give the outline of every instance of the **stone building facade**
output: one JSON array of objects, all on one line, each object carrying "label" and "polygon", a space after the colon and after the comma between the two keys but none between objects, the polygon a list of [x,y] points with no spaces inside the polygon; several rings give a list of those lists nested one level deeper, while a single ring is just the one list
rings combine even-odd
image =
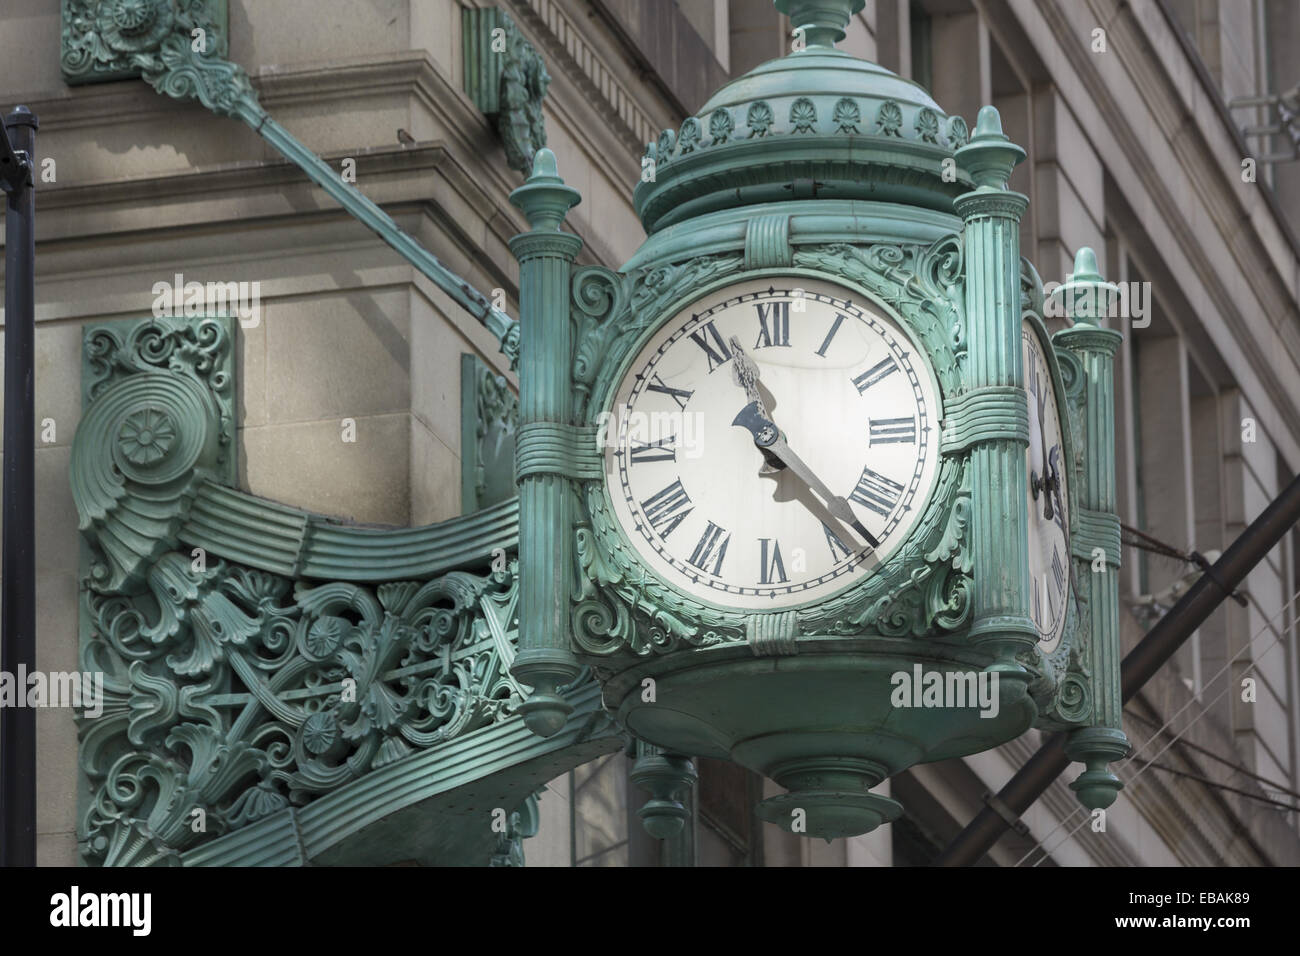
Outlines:
[{"label": "stone building facade", "polygon": [[[1275,108],[1240,101],[1288,91],[1300,82],[1300,13],[1285,0],[869,0],[842,47],[921,83],[948,112],[972,122],[981,104],[997,105],[1009,135],[1029,153],[1010,184],[1031,198],[1020,241],[1046,282],[1064,280],[1078,246],[1096,248],[1108,278],[1146,291],[1144,314],[1115,319],[1126,336],[1118,368],[1121,511],[1126,522],[1183,552],[1223,550],[1300,469],[1300,171],[1294,133],[1251,133],[1277,121]],[[493,335],[243,125],[129,79],[70,87],[60,70],[60,10],[46,0],[13,0],[0,11],[0,91],[39,115],[38,153],[56,172],[37,189],[38,665],[47,671],[78,669],[79,532],[67,476],[81,405],[83,327],[150,314],[159,281],[258,282],[261,321],[237,333],[238,487],[267,499],[364,524],[417,526],[452,518],[475,505],[462,412],[462,354],[517,385]],[[263,106],[302,143],[337,167],[354,160],[357,187],[461,277],[517,312],[518,271],[506,242],[527,226],[507,197],[518,184],[497,130],[466,91],[463,11],[490,5],[440,0],[229,1],[229,57],[248,71]],[[1247,865],[1300,863],[1300,682],[1294,595],[1300,583],[1300,536],[1293,532],[1249,578],[1246,607],[1228,602],[1126,710],[1126,731],[1141,751],[1119,773],[1129,784],[1097,834],[1060,779],[988,857],[995,865]],[[565,179],[584,196],[567,223],[585,242],[578,262],[618,267],[644,238],[630,200],[646,143],[696,110],[719,84],[789,50],[789,25],[767,0],[504,0],[499,4],[545,62],[551,79],[543,107],[547,139]],[[647,837],[635,816],[645,798],[629,780],[630,758],[616,752],[553,780],[540,795],[540,832],[523,844],[530,865],[924,865],[1033,752],[1036,732],[992,752],[912,769],[892,781],[907,817],[862,838],[813,843],[760,824],[750,810],[765,784],[739,767],[702,760],[687,835],[662,844]],[[48,709],[38,715],[39,862],[68,865],[77,861],[78,739],[71,711]],[[1122,586],[1127,647],[1168,607],[1187,562],[1127,548]]]}]

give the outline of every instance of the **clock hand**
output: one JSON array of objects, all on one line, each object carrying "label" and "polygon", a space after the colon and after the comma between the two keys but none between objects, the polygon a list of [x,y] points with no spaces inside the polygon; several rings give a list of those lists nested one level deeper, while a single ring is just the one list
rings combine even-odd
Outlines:
[{"label": "clock hand", "polygon": [[[733,380],[744,389],[750,404],[756,408],[758,414],[771,428],[769,439],[780,435],[764,403],[758,388],[758,381],[761,373],[757,365],[746,353],[737,336],[733,335],[728,339],[733,351]],[[786,465],[767,449],[768,441],[760,441],[756,432],[755,441],[763,455],[767,469],[773,472],[783,469]]]},{"label": "clock hand", "polygon": [[748,429],[754,437],[755,444],[766,454],[770,453],[780,461],[823,500],[832,516],[851,527],[873,548],[879,547],[879,542],[857,518],[847,500],[841,496],[836,496],[788,445],[773,422],[761,412],[761,402],[751,402],[733,419],[733,424]]}]

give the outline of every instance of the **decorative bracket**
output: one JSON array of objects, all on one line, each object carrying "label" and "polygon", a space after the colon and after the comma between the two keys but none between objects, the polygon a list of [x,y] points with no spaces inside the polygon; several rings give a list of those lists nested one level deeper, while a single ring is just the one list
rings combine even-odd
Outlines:
[{"label": "decorative bracket", "polygon": [[[519,841],[534,831],[535,815],[525,803],[501,834],[488,814],[466,817],[464,808],[492,798],[511,811],[557,767],[571,767],[619,747],[618,738],[597,720],[599,694],[583,672],[558,689],[574,716],[551,741],[539,742],[521,727],[524,688],[510,673],[516,654],[520,602],[514,500],[426,528],[361,530],[256,498],[230,487],[235,477],[233,318],[161,318],[91,325],[84,334],[83,415],[73,443],[71,481],[86,545],[80,608],[81,670],[100,677],[102,691],[78,712],[79,758],[87,795],[79,809],[78,836],[84,860],[101,865],[338,861],[396,862],[403,844],[379,839],[366,828],[439,818],[456,839],[429,842],[430,862],[522,863]],[[499,548],[507,551],[502,565],[488,557]]]},{"label": "decorative bracket", "polygon": [[519,331],[515,322],[399,227],[392,218],[274,120],[261,106],[248,75],[240,66],[226,59],[225,29],[213,16],[217,0],[63,0],[62,64],[65,81],[75,84],[138,74],[158,92],[176,99],[194,98],[214,113],[241,119],[351,214],[375,233],[471,315],[475,316],[499,341],[513,368],[518,360]]},{"label": "decorative bracket", "polygon": [[462,48],[465,91],[478,108],[494,122],[506,152],[508,165],[525,176],[531,172],[534,156],[547,142],[542,105],[551,79],[539,53],[524,37],[512,19],[500,8],[468,9],[462,11]]},{"label": "decorative bracket", "polygon": [[516,495],[512,465],[518,430],[518,400],[504,376],[497,374],[475,355],[464,353],[461,364],[461,388],[462,514],[469,514],[482,508],[502,502]]}]

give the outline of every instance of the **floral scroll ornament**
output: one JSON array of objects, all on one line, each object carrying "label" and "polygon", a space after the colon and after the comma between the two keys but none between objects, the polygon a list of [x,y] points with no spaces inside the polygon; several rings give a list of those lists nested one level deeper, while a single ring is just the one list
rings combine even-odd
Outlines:
[{"label": "floral scroll ornament", "polygon": [[969,139],[969,129],[964,119],[960,116],[955,115],[948,118],[947,123],[947,136],[950,146],[955,149],[965,145]]},{"label": "floral scroll ornament", "polygon": [[496,117],[497,130],[502,140],[509,167],[526,175],[531,171],[535,153],[547,144],[547,139],[542,106],[551,80],[541,56],[524,37],[510,18],[501,13],[501,25],[506,33],[506,48],[503,58],[500,92],[500,110]]},{"label": "floral scroll ornament", "polygon": [[676,143],[676,135],[672,129],[665,129],[661,133],[658,139],[657,147],[657,154],[661,162],[667,161]]},{"label": "floral scroll ornament", "polygon": [[849,134],[860,132],[858,126],[860,119],[860,109],[855,101],[847,97],[842,97],[834,106],[832,118],[838,132]]},{"label": "floral scroll ornament", "polygon": [[684,155],[694,151],[700,142],[701,134],[699,121],[694,117],[689,117],[683,122],[679,137],[680,155]]},{"label": "floral scroll ornament", "polygon": [[806,97],[800,97],[791,105],[790,114],[790,123],[795,133],[810,133],[815,132],[815,126],[817,118],[816,107],[812,100]]},{"label": "floral scroll ornament", "polygon": [[917,114],[915,122],[915,128],[922,141],[938,145],[939,123],[937,115],[930,108],[922,108]]},{"label": "floral scroll ornament", "polygon": [[767,135],[773,123],[774,117],[771,107],[765,102],[760,101],[750,105],[747,114],[747,124],[750,129],[750,137]]},{"label": "floral scroll ornament", "polygon": [[901,128],[903,120],[901,109],[897,103],[890,99],[881,104],[877,114],[876,125],[881,135],[901,137]]},{"label": "floral scroll ornament", "polygon": [[123,453],[130,462],[142,466],[151,465],[162,459],[173,445],[176,435],[174,425],[166,413],[159,409],[143,408],[132,413],[125,418],[118,434],[118,441]]},{"label": "floral scroll ornament", "polygon": [[226,45],[219,12],[223,6],[214,0],[62,0],[62,36],[61,67],[69,83],[141,76],[162,92],[195,96],[207,105],[222,104],[222,112],[230,112],[236,100],[252,93],[246,77],[238,67],[223,61]]},{"label": "floral scroll ornament", "polygon": [[719,108],[710,116],[709,125],[709,130],[714,144],[722,144],[727,142],[734,128],[734,121],[729,111],[724,108]]},{"label": "floral scroll ornament", "polygon": [[97,25],[101,38],[112,49],[125,53],[134,53],[156,49],[163,39],[172,28],[174,19],[169,0],[113,0],[99,5]]}]

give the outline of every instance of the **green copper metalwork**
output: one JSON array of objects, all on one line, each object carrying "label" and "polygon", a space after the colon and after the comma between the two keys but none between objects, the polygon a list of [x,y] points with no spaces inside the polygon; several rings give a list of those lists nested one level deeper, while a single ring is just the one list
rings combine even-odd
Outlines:
[{"label": "green copper metalwork", "polygon": [[[184,866],[380,865],[412,861],[433,865],[499,865],[503,836],[514,843],[509,827],[504,833],[484,825],[491,815],[480,812],[519,807],[521,836],[528,831],[527,800],[540,781],[623,748],[624,741],[601,711],[599,688],[589,681],[571,693],[574,712],[562,732],[549,739],[538,738],[517,718],[494,724],[375,770],[358,781],[327,794],[301,808],[289,807],[178,854]],[[478,808],[466,817],[465,807]]]},{"label": "green copper metalwork", "polygon": [[61,0],[62,30],[61,66],[65,78],[70,85],[139,77],[154,53],[164,45],[189,44],[207,46],[215,57],[225,57],[229,22],[228,0]]},{"label": "green copper metalwork", "polygon": [[571,708],[557,689],[573,680],[580,667],[569,645],[568,597],[573,573],[571,459],[547,452],[552,446],[568,447],[576,443],[570,435],[572,328],[567,312],[571,266],[582,244],[578,237],[559,231],[566,214],[581,198],[559,178],[554,154],[547,148],[537,151],[531,176],[511,194],[511,202],[523,210],[532,230],[511,239],[511,248],[520,265],[521,307],[520,429],[516,467],[520,504],[520,556],[530,573],[524,577],[521,601],[520,651],[512,673],[534,689],[521,711],[530,727],[541,736],[551,736],[561,728]]},{"label": "green copper metalwork", "polygon": [[1130,745],[1122,729],[1118,578],[1120,558],[1115,469],[1114,357],[1123,336],[1117,331],[1099,327],[1100,319],[1118,291],[1099,274],[1095,253],[1085,246],[1076,255],[1074,271],[1060,291],[1075,324],[1054,336],[1055,345],[1076,357],[1081,373],[1080,415],[1085,445],[1080,464],[1081,489],[1078,494],[1080,529],[1071,543],[1090,615],[1090,631],[1083,659],[1091,678],[1092,705],[1083,728],[1073,731],[1067,743],[1067,754],[1087,767],[1071,785],[1083,805],[1091,809],[1109,807],[1123,784],[1106,765],[1126,755]]},{"label": "green copper metalwork", "polygon": [[[653,833],[681,817],[674,794],[688,777],[670,754],[731,759],[771,777],[790,792],[760,804],[759,815],[786,828],[802,812],[806,834],[831,837],[864,832],[899,815],[901,807],[869,789],[908,765],[987,750],[1035,725],[1078,732],[1081,758],[1103,763],[1114,754],[1104,702],[1119,686],[1099,663],[1118,652],[1117,637],[1096,623],[1104,600],[1084,593],[1067,610],[1064,635],[1050,654],[1041,651],[1029,604],[1026,450],[1030,426],[1021,359],[1022,318],[1039,334],[1060,407],[1076,550],[1111,527],[1079,494],[1081,468],[1113,472],[1113,454],[1095,439],[1092,418],[1106,409],[1093,395],[1112,388],[1097,366],[1066,349],[1054,354],[1042,323],[1043,286],[1018,249],[1019,221],[1028,200],[1007,189],[1007,177],[1025,154],[1002,133],[995,109],[982,110],[973,139],[960,117],[949,117],[916,85],[832,49],[862,0],[779,2],[808,44],[726,85],[697,113],[650,145],[633,200],[648,239],[620,271],[594,266],[574,270],[568,312],[574,331],[569,364],[556,359],[543,383],[557,417],[546,426],[551,446],[570,448],[570,466],[551,465],[581,491],[572,517],[574,584],[549,554],[521,554],[521,574],[551,589],[544,609],[571,609],[571,649],[601,682],[607,707],[638,741],[638,773],[654,796],[644,816]],[[825,278],[854,289],[906,329],[934,374],[941,406],[939,475],[908,538],[873,574],[825,600],[776,612],[756,612],[692,598],[647,566],[613,517],[609,489],[571,442],[584,429],[598,436],[632,358],[667,320],[700,298],[733,283],[758,278]],[[890,704],[890,675],[914,667],[997,676],[999,713],[988,718],[954,707],[899,709]],[[560,322],[561,305],[550,291],[524,293],[522,307],[541,321]],[[550,525],[564,516],[521,502],[521,527]],[[1080,792],[1085,803],[1096,800],[1095,773]]]},{"label": "green copper metalwork", "polygon": [[[963,164],[952,162],[953,150],[966,142],[967,126],[960,116],[948,117],[921,86],[827,45],[811,44],[807,48],[764,64],[721,88],[694,116],[688,117],[677,131],[666,130],[648,148],[643,162],[655,175],[636,184],[634,206],[648,234],[717,210],[804,199],[864,200],[906,203],[951,214],[953,200],[974,185]],[[848,22],[849,3],[827,2],[795,4],[808,9],[841,11],[823,22]],[[833,28],[811,28],[814,37],[832,36]]]},{"label": "green copper metalwork", "polygon": [[995,422],[1000,412],[1026,422],[1026,429],[988,430],[970,448],[971,485],[982,490],[976,497],[971,522],[973,561],[983,572],[976,576],[971,637],[976,644],[987,644],[998,659],[991,667],[1023,689],[1029,675],[1015,654],[1035,648],[1039,635],[1029,616],[1029,573],[1026,548],[1014,543],[1028,541],[1027,478],[1024,465],[1028,416],[1021,357],[1019,220],[1029,199],[1006,188],[1008,176],[1026,154],[1004,136],[997,110],[989,105],[980,110],[973,139],[955,153],[957,161],[971,170],[978,188],[956,199],[954,206],[965,221],[966,311],[970,321],[968,331],[970,399],[978,399]]},{"label": "green copper metalwork", "polygon": [[530,173],[535,152],[546,145],[546,133],[542,105],[550,79],[542,58],[523,36],[509,15],[499,8],[462,9],[462,54],[465,91],[484,114],[494,121],[506,152],[508,165],[526,176]]},{"label": "green copper metalwork", "polygon": [[[102,711],[79,714],[80,762],[86,790],[77,830],[84,860],[101,865],[189,865],[205,862],[395,862],[416,851],[423,862],[520,863],[518,841],[535,830],[525,805],[528,795],[557,772],[623,746],[613,728],[594,720],[598,698],[579,672],[554,691],[572,716],[545,745],[531,738],[517,715],[526,691],[511,675],[520,618],[514,499],[472,516],[421,529],[361,530],[226,488],[235,476],[232,318],[163,318],[97,324],[85,330],[82,382],[85,411],[73,444],[71,480],[85,542],[81,604],[82,669],[104,675]],[[374,838],[401,822],[407,835],[431,830],[421,842]],[[471,793],[490,794],[501,803],[469,815]],[[269,826],[290,828],[293,844],[268,843]],[[493,829],[492,807],[500,809],[501,828]],[[502,747],[522,733],[526,746]]]},{"label": "green copper metalwork", "polygon": [[[359,220],[485,326],[498,339],[513,368],[518,359],[518,330],[514,321],[406,233],[384,211],[275,121],[259,104],[257,94],[243,68],[225,58],[224,32],[213,19],[205,0],[64,0],[62,41],[64,77],[70,83],[110,77],[96,75],[100,64],[107,62],[112,69],[128,66],[160,93],[178,99],[196,99],[215,114],[240,119],[295,165],[353,216]],[[120,23],[142,23],[139,34],[124,33]],[[200,45],[193,31],[202,30],[207,40]]]},{"label": "green copper metalwork", "polygon": [[803,32],[807,45],[829,47],[845,38],[845,29],[854,15],[865,7],[865,0],[854,0],[848,3],[824,0],[776,0],[775,8],[789,16],[794,30]]},{"label": "green copper metalwork", "polygon": [[682,797],[688,794],[698,779],[698,774],[692,761],[687,757],[662,751],[662,749],[638,740],[636,744],[636,760],[630,775],[631,780],[651,794],[651,798],[637,811],[648,833],[659,839],[668,839],[680,834],[691,815],[690,809],[682,803]]},{"label": "green copper metalwork", "polygon": [[497,374],[475,355],[464,353],[461,362],[461,415],[462,513],[467,514],[514,497],[513,467],[518,419],[518,400],[504,376]]}]

